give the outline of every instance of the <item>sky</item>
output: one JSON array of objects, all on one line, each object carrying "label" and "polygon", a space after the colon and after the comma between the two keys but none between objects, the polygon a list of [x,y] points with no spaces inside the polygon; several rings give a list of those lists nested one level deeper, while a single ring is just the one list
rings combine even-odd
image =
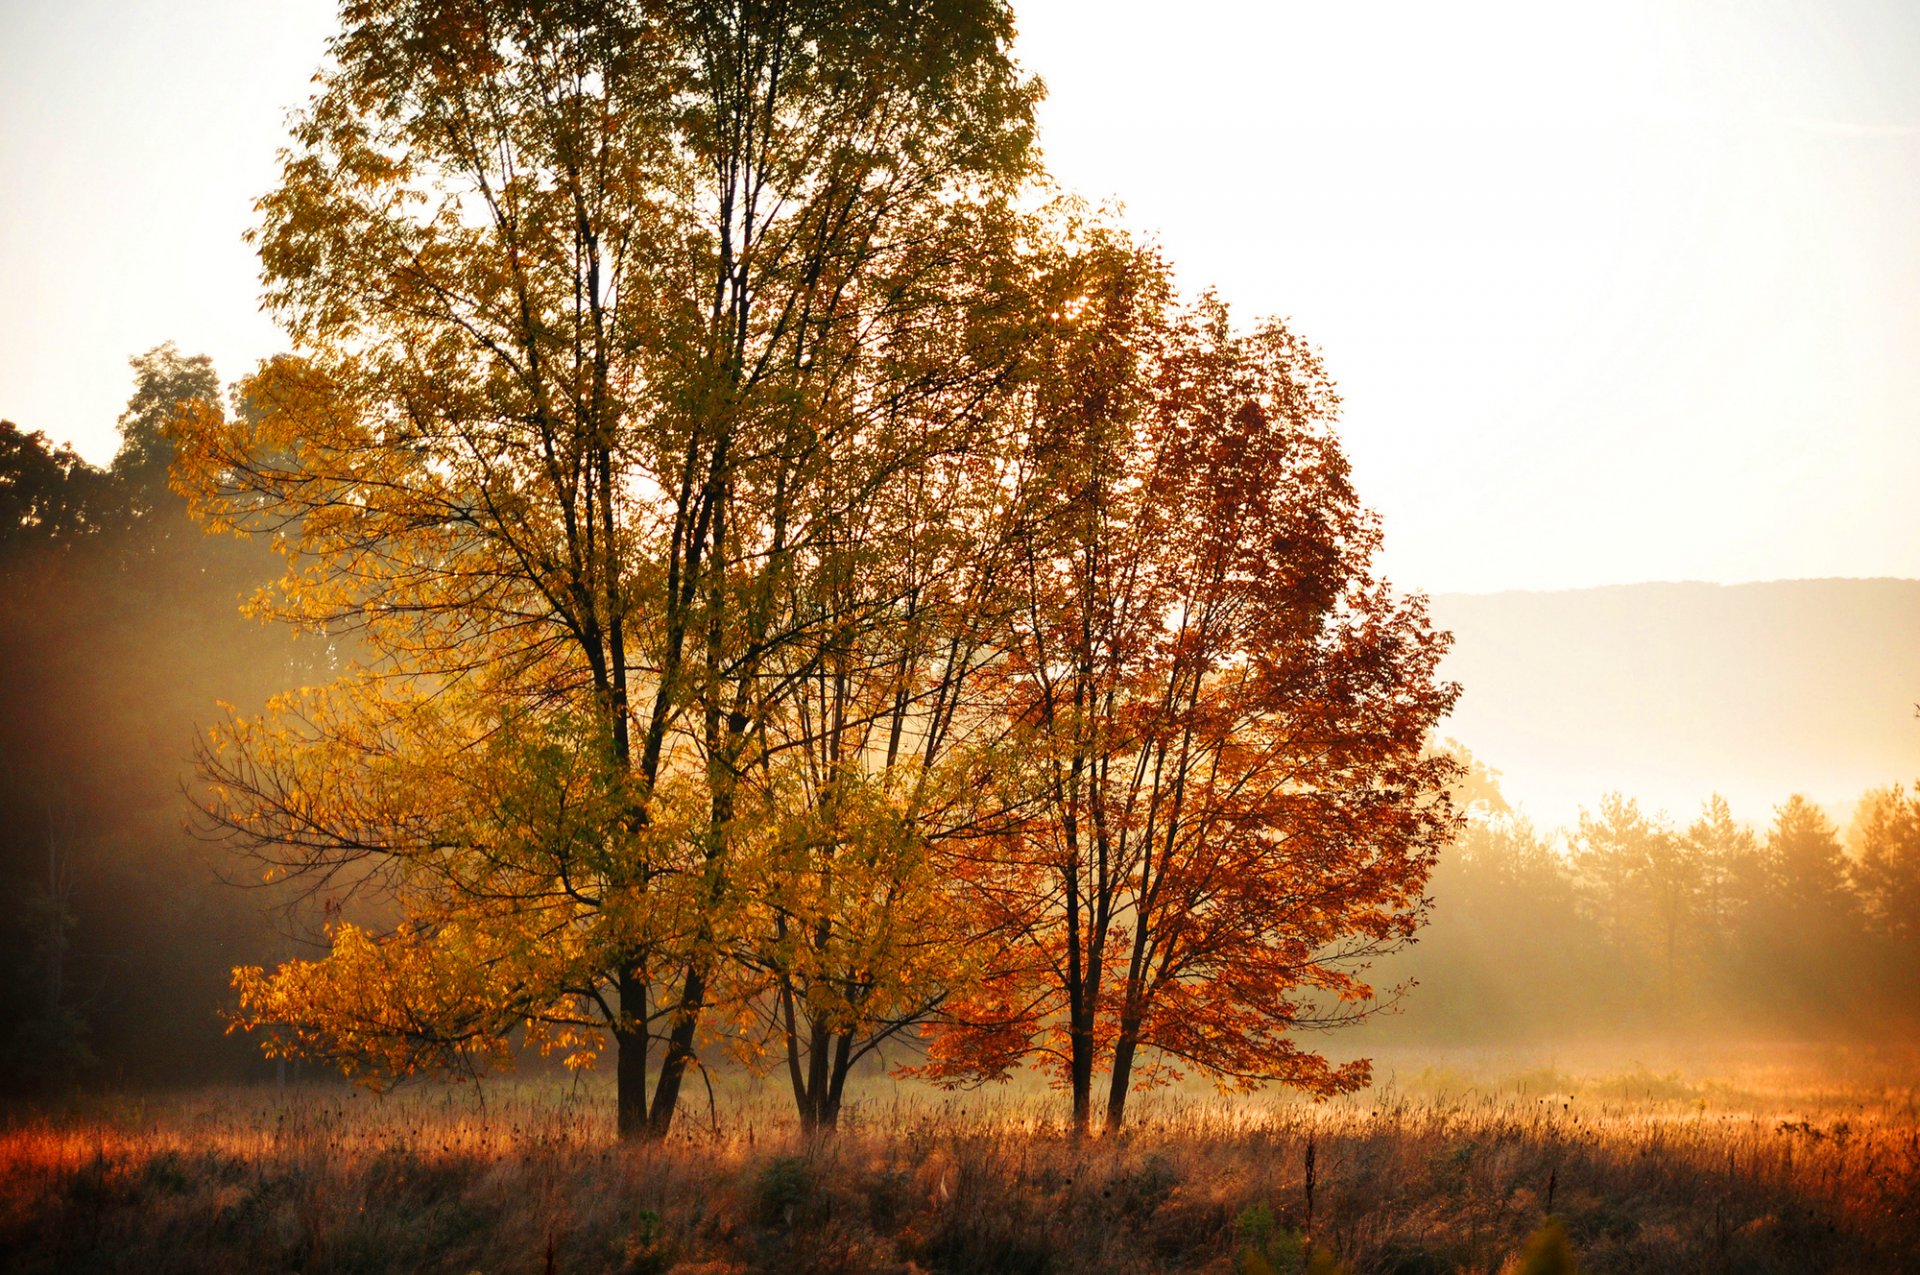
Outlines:
[{"label": "sky", "polygon": [[[1191,289],[1213,286],[1247,319],[1276,313],[1321,347],[1346,399],[1344,430],[1359,489],[1386,524],[1385,570],[1399,585],[1439,592],[1570,588],[1645,580],[1741,581],[1818,576],[1920,576],[1920,35],[1920,7],[1901,0],[1668,0],[1584,5],[1383,0],[1354,4],[1017,0],[1021,61],[1049,84],[1041,137],[1055,176],[1089,198],[1122,200],[1128,223],[1159,240]],[[258,308],[255,261],[241,237],[274,177],[274,151],[320,60],[334,9],[320,0],[0,2],[0,414],[107,461],[132,380],[125,360],[165,340],[210,356],[230,380],[286,344]]]}]

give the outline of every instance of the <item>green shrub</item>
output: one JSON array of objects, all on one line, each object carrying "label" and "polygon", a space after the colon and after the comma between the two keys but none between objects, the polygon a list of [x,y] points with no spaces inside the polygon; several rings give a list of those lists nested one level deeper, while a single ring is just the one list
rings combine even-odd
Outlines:
[{"label": "green shrub", "polygon": [[1279,1226],[1271,1208],[1263,1201],[1248,1207],[1235,1219],[1234,1229],[1242,1244],[1236,1256],[1235,1268],[1239,1275],[1278,1275],[1299,1270],[1307,1255],[1305,1236],[1300,1231]]},{"label": "green shrub", "polygon": [[634,1215],[621,1245],[620,1275],[664,1275],[675,1265],[675,1253],[662,1234],[662,1221],[659,1214],[649,1209],[641,1209]]},{"label": "green shrub", "polygon": [[755,1217],[764,1227],[785,1229],[817,1219],[823,1203],[813,1167],[805,1158],[790,1156],[773,1159],[760,1172],[755,1181],[753,1193]]}]

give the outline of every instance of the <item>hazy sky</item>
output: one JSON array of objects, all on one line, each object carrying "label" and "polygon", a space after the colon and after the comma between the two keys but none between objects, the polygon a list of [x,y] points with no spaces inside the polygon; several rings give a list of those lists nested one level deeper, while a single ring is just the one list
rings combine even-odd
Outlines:
[{"label": "hazy sky", "polygon": [[[1920,574],[1920,6],[1905,0],[1728,0],[1722,3],[1148,3],[1024,0],[1021,57],[1050,84],[1042,137],[1056,174],[1083,194],[1124,199],[1131,222],[1158,235],[1191,287],[1214,285],[1246,315],[1281,312],[1322,347],[1347,399],[1347,436],[1363,494],[1386,518],[1390,572],[1399,583],[1440,591],[1563,587],[1640,580]],[[285,109],[302,100],[334,15],[326,0],[0,1],[0,413],[106,460],[131,382],[125,359],[165,339],[211,355],[228,379],[282,345],[255,305],[254,261],[239,237],[269,184]]]}]

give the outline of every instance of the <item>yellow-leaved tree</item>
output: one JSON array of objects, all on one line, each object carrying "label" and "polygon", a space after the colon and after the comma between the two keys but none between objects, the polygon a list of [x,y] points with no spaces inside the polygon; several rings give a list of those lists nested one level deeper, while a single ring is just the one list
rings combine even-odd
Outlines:
[{"label": "yellow-leaved tree", "polygon": [[298,348],[248,380],[240,419],[190,413],[175,425],[176,484],[211,526],[273,538],[288,568],[260,611],[340,638],[341,675],[216,729],[204,753],[209,821],[280,872],[388,897],[401,920],[385,928],[336,925],[324,959],[238,973],[243,1023],[373,1072],[460,1069],[498,1059],[516,1030],[583,1060],[612,1042],[622,1135],[665,1133],[710,1007],[772,1006],[794,1061],[845,1058],[941,995],[922,949],[932,848],[970,823],[953,759],[984,744],[951,727],[963,674],[980,660],[959,614],[970,526],[927,514],[991,448],[1019,335],[1019,220],[1008,208],[1029,176],[1033,86],[1010,60],[1011,13],[999,0],[909,2],[345,0],[330,64],[295,129],[257,234],[267,299]]}]

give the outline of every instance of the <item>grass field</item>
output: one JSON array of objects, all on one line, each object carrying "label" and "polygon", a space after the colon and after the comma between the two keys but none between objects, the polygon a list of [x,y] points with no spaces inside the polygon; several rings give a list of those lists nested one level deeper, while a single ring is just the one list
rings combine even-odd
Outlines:
[{"label": "grass field", "polygon": [[0,1135],[0,1266],[17,1271],[453,1272],[856,1271],[1027,1272],[1221,1271],[1516,1272],[1582,1271],[1889,1272],[1920,1269],[1920,1075],[1910,1054],[1823,1056],[1774,1049],[1729,1054],[1716,1068],[1589,1067],[1484,1055],[1383,1058],[1374,1091],[1330,1104],[1156,1094],[1126,1135],[1077,1145],[1061,1131],[1062,1100],[1046,1093],[942,1095],[880,1084],[865,1092],[837,1137],[805,1145],[772,1085],[726,1085],[710,1106],[701,1090],[667,1145],[625,1148],[611,1140],[611,1094],[601,1082],[567,1088],[535,1081],[404,1091],[381,1098],[337,1085],[84,1100],[56,1113],[15,1113]]}]

